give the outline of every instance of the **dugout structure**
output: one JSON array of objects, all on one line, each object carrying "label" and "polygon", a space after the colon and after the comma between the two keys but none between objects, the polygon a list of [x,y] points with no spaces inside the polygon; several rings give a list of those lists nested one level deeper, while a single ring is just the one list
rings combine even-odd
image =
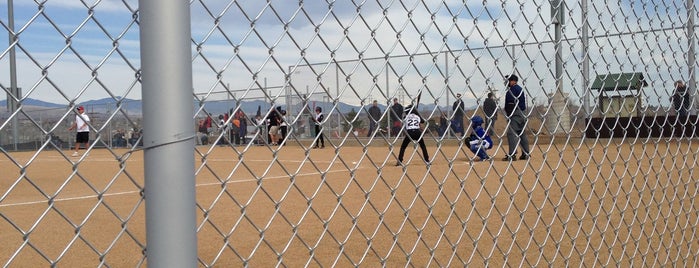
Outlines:
[{"label": "dugout structure", "polygon": [[696,120],[696,116],[682,117],[665,115],[665,116],[654,114],[646,116],[643,108],[643,88],[649,86],[643,74],[638,72],[629,73],[612,73],[597,76],[590,89],[600,91],[597,105],[598,109],[593,112],[593,117],[587,120],[586,137],[591,138],[663,137],[694,137],[694,127]]}]

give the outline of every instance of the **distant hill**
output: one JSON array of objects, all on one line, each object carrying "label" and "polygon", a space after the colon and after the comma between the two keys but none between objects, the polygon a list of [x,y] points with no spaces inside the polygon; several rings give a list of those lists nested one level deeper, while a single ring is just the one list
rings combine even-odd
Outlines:
[{"label": "distant hill", "polygon": [[[62,105],[43,101],[35,99],[28,98],[23,101],[23,105],[30,106],[42,107],[47,108],[56,108],[65,107],[65,105]],[[3,109],[7,107],[7,100],[0,100],[0,105]]]},{"label": "distant hill", "polygon": [[[78,104],[84,106],[89,113],[102,113],[108,111],[113,111],[117,105],[117,101],[111,98],[103,98],[101,99],[85,101]],[[232,108],[236,107],[236,100],[232,100],[209,101],[204,104],[203,110],[213,115],[217,115],[227,113]],[[270,103],[260,100],[251,100],[249,101],[240,101],[240,107],[246,114],[253,115],[257,113],[258,107],[263,114],[271,107]],[[122,109],[131,114],[142,114],[142,100],[124,98],[120,100]],[[23,101],[23,106],[30,106],[40,108],[65,108],[66,104],[59,104],[28,98]],[[353,108],[355,112],[367,112],[359,106],[341,103],[338,106],[339,111],[343,113],[350,112]],[[308,104],[312,110],[316,106],[321,106],[327,113],[332,107],[332,103],[315,101]],[[435,109],[435,104],[420,104],[420,111],[427,111]],[[291,110],[294,114],[301,109],[299,106],[290,108],[284,104],[280,104],[283,110]],[[0,111],[6,111],[6,100],[0,100]],[[193,101],[193,106],[195,112],[201,107],[198,101]],[[451,106],[440,106],[440,111],[451,111]],[[386,105],[379,105],[382,111],[386,109]],[[366,104],[365,109],[369,108],[371,104]],[[476,107],[467,107],[467,109],[472,109]]]}]

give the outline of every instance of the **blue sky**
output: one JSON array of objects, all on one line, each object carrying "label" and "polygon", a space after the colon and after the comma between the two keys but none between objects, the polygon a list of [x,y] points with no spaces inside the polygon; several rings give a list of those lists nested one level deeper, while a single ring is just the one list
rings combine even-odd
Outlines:
[{"label": "blue sky", "polygon": [[[459,92],[473,104],[483,97],[488,86],[501,89],[501,76],[515,71],[525,78],[524,84],[534,102],[545,100],[555,82],[552,71],[552,44],[519,47],[507,50],[501,48],[479,49],[484,47],[550,41],[553,37],[547,0],[470,2],[465,6],[462,1],[367,1],[359,7],[351,1],[335,1],[330,7],[325,0],[306,0],[301,7],[297,1],[245,1],[195,1],[191,2],[192,18],[194,88],[196,93],[221,92],[227,87],[236,91],[236,97],[260,98],[259,86],[281,87],[290,68],[295,69],[291,79],[292,92],[305,93],[306,88],[320,96],[327,93],[334,99],[339,91],[341,101],[357,104],[363,100],[402,97],[406,102],[420,90],[432,92],[429,100],[444,104]],[[28,97],[59,103],[77,102],[112,96],[140,99],[140,87],[133,73],[140,65],[137,26],[132,18],[139,1],[100,1],[92,9],[75,0],[45,2],[42,10],[34,1],[15,1],[15,29],[20,31],[20,46],[17,51],[19,85]],[[649,99],[656,100],[666,95],[665,85],[679,77],[686,77],[687,69],[678,58],[684,51],[681,30],[656,34],[591,40],[592,73],[643,71],[653,78]],[[603,2],[591,1],[590,12],[599,12],[589,21],[594,35],[683,25],[681,1],[655,3],[627,1]],[[581,96],[579,66],[581,47],[579,40],[564,44],[565,75],[564,83],[573,97]],[[569,1],[565,37],[579,37],[580,7]],[[0,35],[0,66],[8,66],[7,35]],[[396,56],[391,62],[387,97],[384,55]],[[4,71],[0,76],[0,85],[9,88],[9,75]],[[4,11],[0,18],[5,28],[8,16]],[[226,98],[226,94],[216,93],[208,98]],[[280,96],[284,92],[272,89],[269,94]],[[327,62],[342,61],[340,68]],[[452,50],[448,57],[437,52]],[[66,36],[70,36],[70,46],[66,45]],[[2,1],[0,9],[8,10]],[[202,49],[196,54],[197,44]],[[420,55],[410,58],[403,55]]]}]

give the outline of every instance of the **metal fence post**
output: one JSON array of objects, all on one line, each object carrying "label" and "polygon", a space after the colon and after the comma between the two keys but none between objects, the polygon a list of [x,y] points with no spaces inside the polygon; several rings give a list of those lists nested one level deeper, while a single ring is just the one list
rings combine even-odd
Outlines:
[{"label": "metal fence post", "polygon": [[197,252],[194,167],[194,146],[193,93],[190,36],[190,5],[188,0],[139,0],[139,7],[142,81],[145,181],[147,255],[148,267],[197,267]]}]

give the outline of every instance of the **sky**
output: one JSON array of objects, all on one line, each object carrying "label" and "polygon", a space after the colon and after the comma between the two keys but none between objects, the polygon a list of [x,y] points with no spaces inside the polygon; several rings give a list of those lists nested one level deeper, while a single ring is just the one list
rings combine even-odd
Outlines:
[{"label": "sky", "polygon": [[[417,0],[391,1],[383,0],[349,1],[309,0],[302,1],[278,0],[205,1],[190,1],[192,42],[193,85],[196,96],[208,100],[232,98],[272,100],[276,103],[298,102],[298,96],[309,94],[313,100],[338,100],[352,104],[369,104],[374,98],[386,103],[395,96],[408,104],[419,92],[423,92],[421,101],[449,105],[457,93],[462,93],[468,106],[480,103],[490,89],[501,95],[504,89],[503,76],[512,73],[519,75],[531,103],[544,104],[555,91],[554,32],[548,0],[496,1]],[[137,20],[138,1],[103,0],[99,1],[52,0],[41,3],[14,0],[14,27],[20,39],[17,47],[17,81],[25,97],[66,104],[108,97],[140,99],[140,87],[135,74],[140,67],[139,34]],[[668,105],[672,82],[678,79],[688,80],[686,23],[687,13],[682,1],[589,1],[590,41],[590,80],[600,74],[624,72],[643,72],[649,80],[649,87],[644,90],[646,104]],[[581,7],[579,2],[566,0],[563,37],[570,40],[562,43],[564,70],[562,81],[565,94],[577,105],[589,90],[583,87],[581,29]],[[8,34],[0,35],[0,85],[5,91],[10,88]],[[8,31],[7,1],[0,2],[0,20],[4,31]],[[635,33],[620,36],[616,33]]]}]

